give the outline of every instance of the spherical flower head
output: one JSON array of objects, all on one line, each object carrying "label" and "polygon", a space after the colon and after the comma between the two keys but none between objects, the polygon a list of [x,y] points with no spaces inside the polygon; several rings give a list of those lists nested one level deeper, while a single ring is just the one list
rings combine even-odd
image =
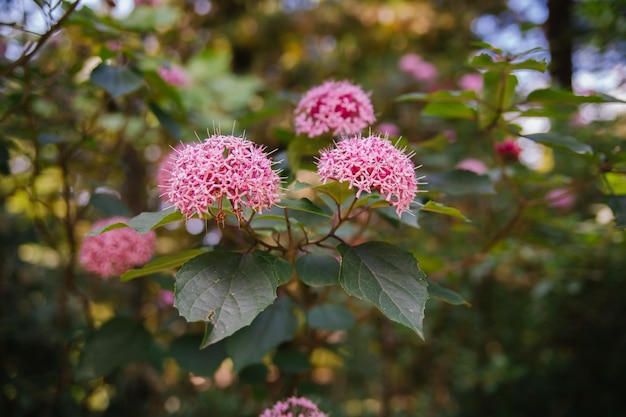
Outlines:
[{"label": "spherical flower head", "polygon": [[521,152],[521,148],[514,139],[510,138],[506,138],[503,142],[496,143],[495,146],[496,151],[500,154],[503,159],[511,161],[519,161],[519,156]]},{"label": "spherical flower head", "polygon": [[217,221],[223,222],[224,215],[221,208],[224,197],[228,199],[238,217],[242,207],[247,207],[259,212],[279,201],[280,176],[273,168],[273,163],[259,146],[244,138],[232,136],[214,135],[199,143],[186,145],[178,151],[170,171],[170,177],[164,194],[171,203],[189,219],[196,214],[202,218],[209,208],[217,204]]},{"label": "spherical flower head", "polygon": [[356,134],[366,127],[374,123],[376,119],[373,108],[368,94],[364,92],[360,86],[354,85],[346,81],[333,82],[329,81],[310,89],[301,99],[294,111],[296,134],[306,134],[310,137],[316,137],[330,131],[333,135],[344,134]]},{"label": "spherical flower head", "polygon": [[400,133],[400,130],[398,126],[393,123],[387,122],[383,123],[382,123],[377,126],[377,131],[383,135],[386,135],[394,137],[398,137]]},{"label": "spherical flower head", "polygon": [[[103,278],[108,278],[114,276],[119,276],[130,269],[148,262],[153,257],[156,239],[155,231],[151,231],[145,234],[141,234],[130,228],[118,228],[93,236],[86,236],[83,241],[79,253],[79,261],[86,271],[93,273]],[[99,229],[118,222],[126,223],[129,219],[122,217],[113,217],[108,219],[98,221],[93,224],[93,230]]]},{"label": "spherical flower head", "polygon": [[177,65],[169,65],[167,66],[162,66],[157,69],[157,72],[162,79],[167,83],[174,86],[184,87],[189,85],[191,81],[186,71],[181,67]]},{"label": "spherical flower head", "polygon": [[456,166],[456,168],[473,172],[479,175],[483,175],[483,174],[487,173],[488,169],[484,162],[480,160],[473,158],[468,158],[459,162]]},{"label": "spherical flower head", "polygon": [[175,162],[179,152],[184,148],[184,144],[180,143],[175,148],[171,149],[171,152],[161,159],[158,165],[155,181],[159,189],[167,189],[171,175],[171,171],[174,163]]},{"label": "spherical flower head", "polygon": [[350,186],[357,189],[356,198],[363,192],[378,191],[395,209],[398,216],[407,211],[418,189],[418,179],[415,174],[415,166],[408,155],[401,150],[396,148],[390,141],[379,136],[373,135],[365,138],[358,136],[347,138],[337,143],[334,149],[321,151],[317,164],[319,177],[323,183],[330,181],[348,182]]},{"label": "spherical flower head", "polygon": [[264,410],[258,417],[328,417],[328,415],[319,410],[316,404],[306,397],[291,397],[283,401],[279,401],[271,408]]},{"label": "spherical flower head", "polygon": [[464,90],[469,90],[478,91],[482,90],[483,86],[483,78],[481,74],[473,73],[468,73],[460,77],[459,82],[459,86]]}]

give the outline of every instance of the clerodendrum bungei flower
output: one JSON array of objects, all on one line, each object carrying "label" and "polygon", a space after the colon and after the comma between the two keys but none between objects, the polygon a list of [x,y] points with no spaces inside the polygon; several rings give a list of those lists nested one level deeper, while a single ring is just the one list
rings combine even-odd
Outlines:
[{"label": "clerodendrum bungei flower", "polygon": [[259,212],[279,201],[278,195],[281,181],[278,174],[273,168],[273,163],[259,146],[242,137],[214,135],[199,143],[186,145],[177,151],[177,155],[170,168],[170,176],[164,194],[170,202],[189,219],[196,214],[201,218],[208,212],[210,207],[217,205],[217,220],[223,223],[224,215],[222,209],[223,197],[229,200],[235,213],[239,217],[242,207],[247,207]]},{"label": "clerodendrum bungei flower", "polygon": [[[140,234],[129,228],[118,228],[93,236],[86,236],[83,241],[79,253],[79,261],[85,270],[105,278],[120,275],[132,268],[144,264],[150,260],[154,252],[156,234],[152,231],[146,234]],[[129,219],[122,217],[114,217],[98,221],[93,224],[94,230],[119,222],[125,223]]]},{"label": "clerodendrum bungei flower", "polygon": [[370,99],[360,86],[354,85],[346,81],[333,82],[328,81],[311,89],[301,99],[294,112],[296,134],[307,134],[310,138],[330,132],[334,135],[343,134],[354,134],[374,123],[376,119]]},{"label": "clerodendrum bungei flower", "polygon": [[264,412],[258,417],[328,417],[327,415],[318,409],[317,405],[307,398],[303,397],[291,397],[283,401],[278,401],[272,408],[264,410]]},{"label": "clerodendrum bungei flower", "polygon": [[330,181],[349,182],[350,188],[355,187],[357,191],[356,198],[363,192],[377,191],[396,208],[396,213],[400,216],[404,211],[408,211],[418,189],[418,179],[415,174],[415,166],[408,155],[401,150],[396,148],[389,140],[376,135],[364,138],[358,136],[348,137],[337,143],[335,148],[322,151],[317,163],[318,167],[318,174],[323,183]]}]

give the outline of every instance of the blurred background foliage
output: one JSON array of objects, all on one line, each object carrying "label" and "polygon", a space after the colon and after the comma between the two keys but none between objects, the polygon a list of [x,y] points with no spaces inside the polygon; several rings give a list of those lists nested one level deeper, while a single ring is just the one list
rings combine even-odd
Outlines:
[{"label": "blurred background foliage", "polygon": [[[525,129],[537,122],[592,146],[602,163],[567,152],[526,144],[521,159],[504,167],[523,195],[524,211],[517,211],[519,196],[499,179],[490,144],[473,122],[421,115],[423,104],[394,100],[404,93],[459,89],[458,78],[473,70],[467,62],[482,39],[514,53],[539,45],[551,49],[551,80],[565,88],[624,94],[624,1],[510,0],[357,1],[267,0],[107,1],[62,2],[2,0],[0,4],[0,173],[0,411],[3,416],[85,416],[168,415],[253,416],[271,402],[293,393],[310,396],[334,416],[571,416],[612,415],[626,408],[626,357],[626,243],[612,216],[623,226],[623,199],[610,203],[605,194],[624,195],[624,114],[607,105],[557,106],[550,119],[526,120]],[[243,132],[253,140],[284,152],[292,138],[291,113],[300,94],[329,78],[352,80],[370,91],[379,122],[395,122],[405,142],[415,148],[424,172],[436,175],[470,156],[485,162],[498,194],[433,193],[435,200],[460,209],[473,223],[420,211],[418,228],[399,235],[397,226],[382,221],[369,231],[369,237],[385,238],[414,252],[426,274],[463,294],[472,307],[428,302],[425,341],[375,314],[362,319],[348,331],[328,331],[327,343],[302,352],[287,343],[278,347],[271,361],[250,365],[235,375],[219,346],[198,351],[204,329],[184,321],[159,295],[173,287],[172,275],[156,275],[127,282],[100,279],[83,272],[76,262],[77,248],[93,220],[114,215],[129,216],[161,208],[154,180],[159,162],[176,143],[192,141],[206,129]],[[218,230],[182,226],[159,232],[158,254],[214,244]],[[399,70],[398,59],[409,52],[417,54],[437,67],[436,78],[422,82]],[[520,96],[548,84],[547,76],[520,72]],[[551,205],[542,197],[554,188],[565,188],[574,196],[570,205]],[[175,86],[165,81],[158,69],[180,67],[187,80]]]}]

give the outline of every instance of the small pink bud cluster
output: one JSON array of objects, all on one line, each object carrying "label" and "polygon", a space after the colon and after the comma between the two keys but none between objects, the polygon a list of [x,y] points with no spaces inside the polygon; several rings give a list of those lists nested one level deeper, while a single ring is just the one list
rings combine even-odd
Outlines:
[{"label": "small pink bud cluster", "polygon": [[401,216],[404,211],[408,211],[418,189],[418,180],[415,174],[415,166],[408,155],[398,149],[388,140],[375,135],[363,138],[359,135],[347,138],[337,143],[334,149],[322,151],[317,164],[319,177],[323,183],[330,181],[349,182],[350,188],[355,187],[357,191],[356,198],[363,192],[378,191],[396,210],[397,215]]},{"label": "small pink bud cluster", "polygon": [[[93,236],[86,236],[83,241],[79,253],[79,261],[86,271],[96,274],[103,278],[114,276],[119,276],[130,269],[148,262],[153,256],[156,238],[156,234],[152,231],[146,234],[140,234],[129,228],[118,228]],[[129,219],[122,217],[115,217],[98,221],[93,224],[93,230],[99,229],[115,223],[121,222],[125,223]]]},{"label": "small pink bud cluster", "polygon": [[503,142],[496,143],[495,148],[496,150],[504,160],[513,161],[519,161],[519,156],[521,152],[521,148],[514,139],[510,138],[506,138]]},{"label": "small pink bud cluster", "polygon": [[278,195],[281,180],[277,172],[273,170],[273,163],[263,151],[263,149],[247,139],[233,136],[213,135],[200,143],[184,145],[177,153],[175,160],[171,165],[170,174],[164,194],[171,203],[189,219],[196,214],[202,218],[209,208],[217,204],[217,220],[223,222],[222,202],[224,197],[229,200],[235,213],[238,217],[242,207],[247,207],[259,212],[279,201]]},{"label": "small pink bud cluster", "polygon": [[329,417],[319,409],[316,404],[306,397],[291,397],[283,401],[279,401],[271,408],[264,410],[258,417]]},{"label": "small pink bud cluster", "polygon": [[400,70],[411,75],[418,81],[433,81],[437,76],[437,69],[432,63],[425,61],[418,55],[414,53],[409,53],[402,56],[398,62],[398,66]]},{"label": "small pink bud cluster", "polygon": [[167,83],[174,86],[184,87],[189,85],[191,81],[186,71],[180,66],[171,64],[167,66],[162,66],[157,69],[157,72],[162,79]]},{"label": "small pink bud cluster", "polygon": [[356,134],[366,127],[374,123],[376,119],[369,96],[358,86],[345,81],[334,82],[328,81],[311,89],[301,99],[294,112],[296,134],[306,134],[310,137],[316,137],[330,131],[333,135],[344,134]]}]

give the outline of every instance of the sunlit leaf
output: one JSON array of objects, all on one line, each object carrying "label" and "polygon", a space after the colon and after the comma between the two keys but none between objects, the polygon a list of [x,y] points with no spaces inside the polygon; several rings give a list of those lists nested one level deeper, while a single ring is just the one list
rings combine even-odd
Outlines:
[{"label": "sunlit leaf", "polygon": [[340,274],[340,283],[347,293],[360,299],[366,300],[378,307],[385,316],[414,330],[423,339],[423,324],[425,304],[428,298],[426,277],[419,267],[413,255],[389,243],[373,241],[352,247],[344,244],[337,246],[342,258]]},{"label": "sunlit leaf", "polygon": [[135,229],[138,233],[143,234],[148,233],[149,231],[159,227],[182,219],[184,216],[173,207],[157,212],[144,212],[130,219],[127,223],[120,222],[114,223],[110,225],[90,231],[87,236],[97,235],[113,229],[128,227]]},{"label": "sunlit leaf", "polygon": [[189,250],[185,250],[157,258],[143,266],[142,268],[132,269],[121,275],[121,281],[128,281],[135,278],[169,270],[180,266],[189,260],[205,252],[203,249],[191,249]]},{"label": "sunlit leaf", "polygon": [[525,101],[530,103],[547,104],[576,105],[588,103],[599,103],[624,102],[623,100],[607,95],[601,94],[597,94],[585,96],[577,95],[569,91],[552,88],[533,90],[527,97]]},{"label": "sunlit leaf", "polygon": [[446,206],[436,202],[430,200],[421,208],[422,210],[446,215],[462,220],[466,222],[470,222],[458,209]]}]

